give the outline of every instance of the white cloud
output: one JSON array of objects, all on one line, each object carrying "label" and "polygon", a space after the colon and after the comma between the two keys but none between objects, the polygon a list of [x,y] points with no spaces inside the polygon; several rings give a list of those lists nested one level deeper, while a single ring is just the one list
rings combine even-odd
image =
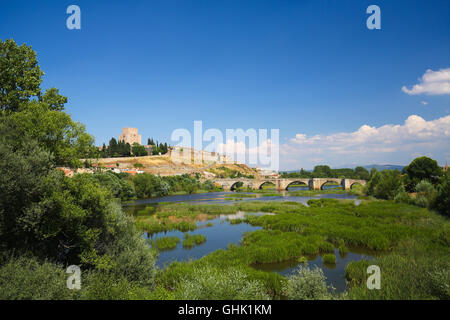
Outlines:
[{"label": "white cloud", "polygon": [[402,87],[402,91],[410,95],[416,95],[420,94],[435,95],[450,94],[450,68],[446,68],[435,71],[428,69],[419,81],[419,84],[415,84],[410,90],[405,86]]},{"label": "white cloud", "polygon": [[428,102],[426,101],[422,101],[420,102],[424,105],[428,105]]},{"label": "white cloud", "polygon": [[[450,149],[450,115],[435,120],[427,121],[416,115],[410,115],[402,125],[387,124],[379,127],[364,125],[354,132],[345,132],[326,135],[317,135],[309,137],[305,134],[299,133],[287,143],[280,146],[280,162],[283,169],[311,168],[318,164],[327,164],[333,166],[339,166],[353,164],[370,164],[375,161],[379,163],[391,163],[408,164],[412,159],[410,154],[432,155],[441,163],[449,160],[445,152]],[[323,163],[318,163],[312,159],[324,159]],[[294,166],[292,159],[297,159]]]}]

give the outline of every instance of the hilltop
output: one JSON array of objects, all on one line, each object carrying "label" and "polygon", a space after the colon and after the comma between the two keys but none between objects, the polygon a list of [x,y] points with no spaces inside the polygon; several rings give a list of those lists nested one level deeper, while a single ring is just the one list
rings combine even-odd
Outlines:
[{"label": "hilltop", "polygon": [[130,157],[117,157],[111,158],[89,159],[94,166],[100,166],[111,169],[137,169],[144,172],[162,176],[199,173],[204,176],[212,177],[212,174],[223,177],[229,177],[230,175],[255,176],[259,173],[254,169],[244,164],[234,163],[225,163],[206,161],[200,164],[195,164],[193,161],[189,162],[176,162],[168,155],[159,155],[155,156]]}]

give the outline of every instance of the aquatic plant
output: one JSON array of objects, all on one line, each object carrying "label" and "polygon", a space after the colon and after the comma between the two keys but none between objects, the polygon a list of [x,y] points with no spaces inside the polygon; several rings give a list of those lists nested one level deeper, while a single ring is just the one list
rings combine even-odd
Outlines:
[{"label": "aquatic plant", "polygon": [[150,244],[152,248],[155,248],[161,251],[174,249],[178,244],[180,240],[178,237],[173,236],[171,237],[163,237],[152,240],[153,239],[149,240],[149,244]]},{"label": "aquatic plant", "polygon": [[329,264],[336,264],[336,256],[333,254],[331,254],[327,253],[329,254],[324,254],[322,257],[323,262]]},{"label": "aquatic plant", "polygon": [[199,234],[192,235],[188,233],[187,232],[184,236],[183,243],[183,247],[186,248],[192,248],[193,246],[202,244],[202,243],[206,242],[206,236]]}]

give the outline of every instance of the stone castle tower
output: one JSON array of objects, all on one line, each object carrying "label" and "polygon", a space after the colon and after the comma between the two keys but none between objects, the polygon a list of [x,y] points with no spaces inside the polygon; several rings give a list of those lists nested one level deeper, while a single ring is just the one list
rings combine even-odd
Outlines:
[{"label": "stone castle tower", "polygon": [[119,141],[124,141],[125,143],[129,143],[132,147],[133,143],[136,143],[141,144],[141,134],[138,134],[138,129],[136,128],[123,128],[122,130],[122,134],[119,135]]}]

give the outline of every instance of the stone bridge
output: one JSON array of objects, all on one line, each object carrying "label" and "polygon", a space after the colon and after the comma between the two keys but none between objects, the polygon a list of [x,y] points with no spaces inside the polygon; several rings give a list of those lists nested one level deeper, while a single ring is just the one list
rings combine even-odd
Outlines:
[{"label": "stone bridge", "polygon": [[306,179],[298,178],[299,179],[293,178],[286,179],[282,178],[272,178],[264,179],[260,178],[256,179],[238,178],[233,179],[231,178],[217,178],[211,180],[215,183],[222,186],[224,190],[234,190],[239,182],[242,182],[242,187],[246,188],[257,189],[261,189],[262,185],[266,183],[272,183],[275,185],[275,189],[279,191],[288,189],[289,185],[294,184],[298,184],[302,183],[309,187],[310,190],[321,190],[326,182],[334,182],[339,184],[343,189],[348,190],[355,184],[360,184],[364,186],[368,182],[365,180],[350,179],[332,178],[304,178]]}]

